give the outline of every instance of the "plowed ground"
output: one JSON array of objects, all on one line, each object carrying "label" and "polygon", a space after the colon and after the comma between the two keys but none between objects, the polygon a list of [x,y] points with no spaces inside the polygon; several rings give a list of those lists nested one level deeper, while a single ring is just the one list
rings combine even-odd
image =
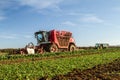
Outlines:
[{"label": "plowed ground", "polygon": [[[90,69],[84,70],[83,71],[79,69],[75,69],[71,72],[67,73],[69,74],[63,75],[58,75],[52,78],[51,80],[120,80],[120,59],[117,59],[112,62],[108,64],[100,65],[98,65]],[[41,79],[45,79],[45,80],[47,79],[43,78]]]}]

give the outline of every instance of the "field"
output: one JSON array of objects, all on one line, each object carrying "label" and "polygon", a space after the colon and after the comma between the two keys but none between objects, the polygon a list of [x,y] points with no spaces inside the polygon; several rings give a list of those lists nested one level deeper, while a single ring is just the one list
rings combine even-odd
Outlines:
[{"label": "field", "polygon": [[12,55],[6,54],[0,55],[0,80],[44,80],[42,79],[47,80],[90,80],[88,79],[95,80],[119,80],[120,78],[120,49],[118,48],[108,48],[110,49],[98,50],[94,50],[94,49],[78,51],[73,52],[69,52],[49,53],[42,54],[28,55]]},{"label": "field", "polygon": [[111,62],[112,63],[102,65],[98,65],[89,69],[84,70],[82,71],[79,69],[75,69],[65,75],[59,75],[52,78],[54,80],[64,80],[62,79],[67,80],[91,80],[89,79],[94,80],[120,80],[120,59],[117,59]]}]

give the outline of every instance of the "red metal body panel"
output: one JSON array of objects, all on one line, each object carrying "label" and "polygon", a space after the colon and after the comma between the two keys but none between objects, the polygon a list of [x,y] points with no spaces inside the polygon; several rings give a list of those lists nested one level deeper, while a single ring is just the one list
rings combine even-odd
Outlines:
[{"label": "red metal body panel", "polygon": [[50,32],[49,30],[50,34],[49,39],[51,43],[55,43],[58,47],[59,48],[68,48],[70,43],[75,43],[74,39],[72,37],[72,33],[67,31],[61,31],[51,30]]}]

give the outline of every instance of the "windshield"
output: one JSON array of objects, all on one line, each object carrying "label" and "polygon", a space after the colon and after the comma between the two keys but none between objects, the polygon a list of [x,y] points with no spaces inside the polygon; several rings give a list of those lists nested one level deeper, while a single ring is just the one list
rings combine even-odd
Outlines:
[{"label": "windshield", "polygon": [[96,44],[95,47],[99,47],[99,44]]},{"label": "windshield", "polygon": [[41,32],[36,34],[37,42],[39,43],[44,42],[48,42],[48,32]]},{"label": "windshield", "polygon": [[42,36],[43,38],[42,34],[38,34],[37,37],[38,40],[41,41],[42,41]]}]

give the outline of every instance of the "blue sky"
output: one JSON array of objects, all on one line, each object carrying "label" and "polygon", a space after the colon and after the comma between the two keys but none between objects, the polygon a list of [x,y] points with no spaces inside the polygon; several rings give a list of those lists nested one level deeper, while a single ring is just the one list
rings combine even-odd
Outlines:
[{"label": "blue sky", "polygon": [[0,48],[19,48],[24,47],[27,43],[32,42],[36,45],[37,43],[35,38],[34,37],[34,32],[38,31],[39,30],[50,30],[54,29],[59,30],[65,30],[70,31],[72,32],[76,42],[77,46],[94,46],[96,42],[104,43],[108,43],[111,45],[120,45],[120,18],[120,0],[0,0]]}]

